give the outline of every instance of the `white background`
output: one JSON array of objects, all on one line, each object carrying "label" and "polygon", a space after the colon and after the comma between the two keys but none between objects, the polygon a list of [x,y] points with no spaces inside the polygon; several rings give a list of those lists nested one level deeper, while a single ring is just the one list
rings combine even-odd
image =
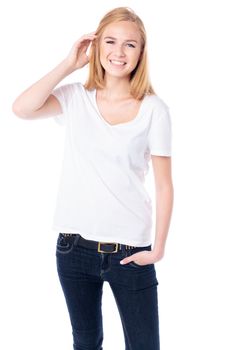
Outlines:
[{"label": "white background", "polygon": [[[67,310],[57,275],[55,263],[55,247],[57,235],[51,228],[63,152],[64,130],[52,118],[26,121],[15,116],[11,109],[14,99],[25,89],[53,69],[68,53],[74,41],[84,34],[94,31],[103,15],[114,7],[131,6],[143,20],[148,33],[151,79],[157,94],[169,105],[173,126],[173,180],[175,193],[173,214],[164,259],[155,264],[159,284],[158,289],[159,299],[161,350],[233,350],[232,330],[233,318],[232,297],[233,293],[232,274],[232,238],[233,230],[232,217],[233,179],[232,160],[232,120],[233,116],[232,95],[233,63],[232,44],[232,14],[230,1],[185,0],[137,1],[30,1],[9,1],[0,7],[1,60],[0,71],[1,98],[0,109],[0,181],[1,249],[0,259],[1,293],[0,302],[1,334],[0,349],[61,350],[72,349],[72,337]],[[105,282],[103,300],[104,338],[104,350],[124,350],[123,332],[117,308],[109,285]],[[87,70],[83,68],[67,77],[61,82],[85,81]],[[155,199],[151,169],[147,181],[148,190]]]}]

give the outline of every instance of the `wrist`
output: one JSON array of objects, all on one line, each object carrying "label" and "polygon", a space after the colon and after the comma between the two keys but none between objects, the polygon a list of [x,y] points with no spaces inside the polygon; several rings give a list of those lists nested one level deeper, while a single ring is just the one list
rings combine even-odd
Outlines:
[{"label": "wrist", "polygon": [[163,258],[164,254],[164,249],[154,249],[150,252],[152,253],[152,258],[155,264],[156,261],[157,262]]},{"label": "wrist", "polygon": [[75,70],[73,66],[70,64],[68,59],[67,58],[63,59],[60,63],[60,66],[64,72],[66,77],[68,75],[70,74]]},{"label": "wrist", "polygon": [[160,245],[156,244],[155,245],[152,250],[153,251],[151,251],[154,256],[157,256],[159,253],[159,255],[161,254],[163,255],[165,250],[165,246],[164,245]]}]

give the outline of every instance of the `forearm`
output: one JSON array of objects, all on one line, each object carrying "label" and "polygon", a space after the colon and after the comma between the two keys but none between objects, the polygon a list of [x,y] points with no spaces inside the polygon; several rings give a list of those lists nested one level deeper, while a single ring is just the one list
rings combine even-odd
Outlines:
[{"label": "forearm", "polygon": [[152,250],[156,255],[160,253],[163,254],[169,229],[172,212],[173,204],[173,198],[174,194],[173,187],[172,183],[161,188],[156,190],[156,226],[155,239],[154,244]]},{"label": "forearm", "polygon": [[73,71],[70,69],[66,60],[63,60],[53,69],[39,80],[32,85],[24,91],[18,96],[14,102],[14,108],[19,111],[26,114],[39,109],[43,105],[54,88],[59,82]]}]

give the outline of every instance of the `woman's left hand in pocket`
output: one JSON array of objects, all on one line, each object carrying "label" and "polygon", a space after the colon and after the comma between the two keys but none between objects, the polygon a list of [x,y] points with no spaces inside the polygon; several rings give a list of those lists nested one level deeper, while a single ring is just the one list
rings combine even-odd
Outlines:
[{"label": "woman's left hand in pocket", "polygon": [[139,265],[144,265],[156,263],[157,261],[161,260],[164,254],[164,252],[162,251],[150,251],[144,250],[131,255],[125,258],[120,261],[120,264],[126,264],[132,261]]}]

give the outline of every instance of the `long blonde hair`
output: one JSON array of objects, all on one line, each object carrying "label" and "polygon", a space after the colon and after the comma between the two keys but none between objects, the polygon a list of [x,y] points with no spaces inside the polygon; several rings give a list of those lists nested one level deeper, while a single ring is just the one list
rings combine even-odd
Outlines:
[{"label": "long blonde hair", "polygon": [[118,7],[108,12],[101,20],[95,33],[97,37],[92,43],[89,54],[89,75],[86,82],[84,86],[87,90],[90,90],[98,88],[102,89],[105,87],[104,76],[105,72],[100,62],[100,51],[98,41],[105,29],[108,25],[114,22],[127,21],[131,21],[135,23],[138,27],[141,36],[142,46],[141,56],[137,65],[135,69],[131,72],[130,81],[130,93],[134,98],[139,100],[143,98],[145,94],[155,94],[154,90],[151,84],[149,77],[148,67],[147,44],[147,40],[146,33],[144,25],[142,21],[131,8],[127,7]]}]

